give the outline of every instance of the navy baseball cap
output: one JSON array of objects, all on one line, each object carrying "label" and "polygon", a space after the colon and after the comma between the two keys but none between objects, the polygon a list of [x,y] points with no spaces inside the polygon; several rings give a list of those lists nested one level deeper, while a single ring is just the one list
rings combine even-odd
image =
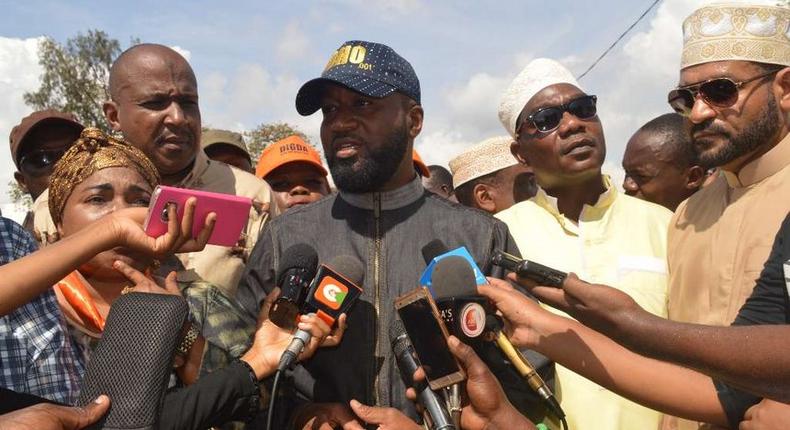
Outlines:
[{"label": "navy baseball cap", "polygon": [[382,98],[396,91],[401,93],[420,103],[420,88],[419,81],[410,63],[388,46],[382,44],[364,41],[348,41],[335,51],[320,77],[309,81],[299,89],[296,99],[296,110],[303,116],[311,115],[319,109],[325,83],[336,83],[369,97]]}]

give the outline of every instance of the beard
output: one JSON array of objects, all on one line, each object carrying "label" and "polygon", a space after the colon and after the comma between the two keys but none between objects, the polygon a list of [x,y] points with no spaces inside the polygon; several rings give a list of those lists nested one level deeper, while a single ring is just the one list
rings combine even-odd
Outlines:
[{"label": "beard", "polygon": [[405,122],[401,127],[394,129],[385,139],[384,145],[373,147],[366,145],[367,151],[366,156],[361,156],[359,151],[355,157],[338,159],[332,151],[327,151],[326,157],[331,174],[338,189],[353,193],[362,193],[375,191],[379,189],[394,175],[403,160],[408,148],[408,131]]},{"label": "beard", "polygon": [[767,102],[754,121],[749,124],[740,134],[734,136],[713,124],[712,119],[702,123],[692,125],[692,137],[695,132],[708,131],[722,134],[728,139],[720,149],[704,150],[695,143],[694,147],[697,152],[700,164],[706,168],[710,168],[722,166],[734,160],[755,150],[765,143],[778,132],[780,125],[776,119],[777,103],[773,97],[769,97]]}]

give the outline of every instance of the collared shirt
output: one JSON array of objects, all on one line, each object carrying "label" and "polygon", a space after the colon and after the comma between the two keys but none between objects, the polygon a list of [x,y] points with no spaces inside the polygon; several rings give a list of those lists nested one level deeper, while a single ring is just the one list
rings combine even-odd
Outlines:
[{"label": "collared shirt", "polygon": [[[585,205],[576,223],[559,212],[556,199],[550,196],[542,189],[532,198],[497,214],[508,226],[524,258],[567,272],[573,272],[586,281],[609,285],[627,293],[641,306],[650,312],[660,316],[666,316],[666,233],[671,214],[666,208],[622,194],[612,185],[608,177],[604,177],[606,189],[593,206]],[[557,364],[557,394],[568,417],[569,427],[577,430],[590,429],[600,430],[628,428],[641,429],[657,429],[661,414],[623,398]]]},{"label": "collared shirt", "polygon": [[[767,153],[743,167],[737,174],[725,171],[713,182],[679,205],[670,224],[668,239],[669,293],[668,318],[675,321],[712,325],[728,325],[733,322],[740,309],[753,290],[771,250],[774,238],[790,206],[790,134]],[[667,416],[663,429],[689,430],[708,427],[706,425]]]},{"label": "collared shirt", "polygon": [[[58,306],[54,292],[49,290],[0,319],[0,385],[11,390],[32,394],[55,401],[70,404],[76,402],[84,367],[77,357],[76,349],[65,330],[65,320]],[[21,226],[5,218],[0,218],[0,264],[5,264],[36,251],[36,243]]]},{"label": "collared shirt", "polygon": [[[203,251],[176,255],[184,266],[178,277],[179,282],[189,282],[203,280],[217,286],[227,295],[233,297],[247,260],[257,240],[259,232],[267,219],[279,213],[271,189],[267,183],[251,174],[230,166],[224,163],[210,160],[201,149],[197,154],[192,170],[176,187],[236,195],[251,198],[256,202],[250,210],[249,221],[242,234],[242,251],[237,253],[234,248],[211,245],[207,245]],[[44,233],[53,232],[55,227],[49,214],[47,189],[39,198],[34,205],[35,218],[34,227],[45,237]]]},{"label": "collared shirt", "polygon": [[670,225],[668,241],[668,261],[670,277],[668,313],[670,320],[710,325],[728,325],[733,321],[739,310],[751,293],[769,255],[774,238],[790,207],[790,134],[760,158],[743,167],[737,175],[726,171],[711,184],[693,195],[679,206]]}]

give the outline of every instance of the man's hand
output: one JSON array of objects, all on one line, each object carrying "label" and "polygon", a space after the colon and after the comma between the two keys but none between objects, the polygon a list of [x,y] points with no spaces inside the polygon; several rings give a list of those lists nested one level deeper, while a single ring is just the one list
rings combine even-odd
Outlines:
[{"label": "man's hand", "polygon": [[[270,321],[268,316],[270,308],[279,295],[279,289],[275,288],[273,292],[267,295],[259,314],[258,324],[252,347],[240,358],[251,365],[259,379],[263,378],[272,374],[276,371],[281,357],[293,338],[293,332],[281,328]],[[311,338],[297,358],[300,362],[312,356],[319,347],[325,347],[336,346],[342,339],[346,326],[346,315],[342,313],[338,320],[338,326],[333,332],[328,325],[314,314],[300,315],[297,328],[311,333]]]},{"label": "man's hand", "polygon": [[345,430],[365,430],[363,426],[357,420],[355,415],[349,407],[340,403],[312,403],[304,406],[296,413],[295,428],[305,430],[334,430],[338,428]]},{"label": "man's hand", "polygon": [[85,407],[71,407],[42,403],[9,413],[0,416],[0,430],[75,430],[82,429],[98,421],[108,410],[111,400],[104,394]]},{"label": "man's hand", "polygon": [[413,421],[397,409],[389,407],[377,407],[365,405],[355,400],[351,400],[350,404],[352,411],[356,414],[358,418],[368,424],[378,425],[377,430],[420,430],[424,428]]},{"label": "man's hand", "polygon": [[564,282],[561,289],[557,288],[536,285],[531,281],[524,278],[519,278],[514,274],[507,275],[510,279],[525,287],[537,298],[542,302],[567,313],[589,327],[608,335],[616,337],[619,335],[618,328],[623,326],[643,315],[649,315],[627,294],[619,290],[605,285],[588,283],[581,280],[574,274],[570,273]]},{"label": "man's hand", "polygon": [[113,240],[113,245],[127,247],[150,254],[157,258],[164,258],[176,252],[197,252],[204,248],[214,228],[216,221],[216,214],[211,213],[206,217],[205,224],[197,238],[192,238],[192,232],[197,201],[195,197],[190,197],[185,204],[183,218],[179,221],[175,205],[168,205],[168,230],[164,235],[154,238],[147,235],[142,228],[148,212],[147,208],[132,208],[124,209],[114,212],[103,219],[104,225]]},{"label": "man's hand", "polygon": [[491,371],[477,355],[472,348],[464,344],[454,336],[450,336],[448,343],[449,349],[458,359],[467,374],[466,389],[468,404],[462,408],[461,419],[461,427],[466,430],[501,429],[534,429],[533,424],[516,410],[508,400],[502,388]]},{"label": "man's hand", "polygon": [[504,330],[514,345],[521,347],[535,348],[540,339],[540,327],[557,317],[541,307],[535,302],[511,286],[508,282],[494,278],[488,278],[488,284],[478,285],[478,292],[492,301],[504,318],[505,325]]},{"label": "man's hand", "polygon": [[763,399],[761,402],[748,409],[745,414],[744,419],[739,426],[739,430],[782,430],[790,428],[790,404],[782,403],[767,399]]}]

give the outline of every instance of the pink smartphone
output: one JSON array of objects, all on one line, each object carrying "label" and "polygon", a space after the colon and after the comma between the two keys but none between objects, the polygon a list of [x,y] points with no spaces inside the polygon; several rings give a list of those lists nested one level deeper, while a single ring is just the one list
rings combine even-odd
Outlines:
[{"label": "pink smartphone", "polygon": [[197,199],[192,235],[195,239],[205,224],[206,217],[213,211],[217,216],[214,229],[207,243],[222,246],[232,246],[236,245],[249,218],[249,214],[252,203],[251,199],[234,195],[187,189],[160,185],[154,190],[149,207],[149,211],[144,226],[145,233],[152,237],[158,237],[167,233],[167,204],[172,203],[177,204],[177,214],[180,220],[184,214],[185,203],[190,196]]}]

